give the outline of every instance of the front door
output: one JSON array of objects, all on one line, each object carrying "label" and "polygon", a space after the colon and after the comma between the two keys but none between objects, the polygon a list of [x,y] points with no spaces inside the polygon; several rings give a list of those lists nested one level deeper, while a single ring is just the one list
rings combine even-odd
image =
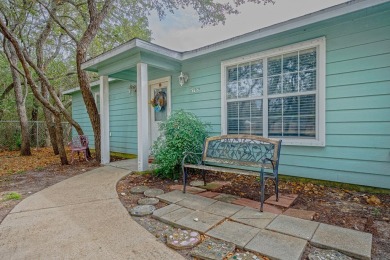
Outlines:
[{"label": "front door", "polygon": [[167,119],[171,112],[170,77],[154,80],[149,82],[151,102],[150,112],[151,126],[151,134],[150,138],[151,142],[151,146],[155,142],[160,134],[159,131],[159,124]]}]

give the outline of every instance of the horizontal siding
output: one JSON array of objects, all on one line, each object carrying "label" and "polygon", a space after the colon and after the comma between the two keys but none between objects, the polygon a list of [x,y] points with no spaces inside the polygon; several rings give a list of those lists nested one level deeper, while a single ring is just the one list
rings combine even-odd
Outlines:
[{"label": "horizontal siding", "polygon": [[195,94],[173,92],[174,107],[188,110],[194,112],[204,121],[212,122],[213,127],[213,134],[220,134],[220,103],[220,63],[225,60],[282,46],[322,36],[326,38],[326,147],[283,146],[282,151],[280,172],[287,175],[299,176],[390,188],[390,177],[388,169],[390,169],[390,96],[390,12],[387,7],[387,11],[373,12],[365,11],[333,19],[264,39],[240,45],[211,54],[206,57],[198,57],[183,63],[183,70],[190,74],[189,88],[199,88],[199,92]]},{"label": "horizontal siding", "polygon": [[[203,121],[211,124],[211,135],[219,135],[221,130],[221,61],[320,37],[326,36],[326,147],[289,146],[283,145],[280,170],[281,174],[381,187],[390,188],[390,17],[390,3],[313,24],[262,39],[235,46],[206,55],[182,62],[182,71],[189,74],[190,80],[181,88],[177,81],[178,73],[170,73],[155,69],[149,68],[149,79],[172,76],[172,111],[181,109],[195,113]],[[137,124],[136,97],[131,97],[128,92],[128,84],[124,82],[110,83],[110,140],[111,150],[128,153],[137,153]],[[76,93],[73,97],[73,114],[75,119],[82,124],[85,132],[91,132],[88,118],[80,95]],[[198,92],[192,93],[193,88]]]},{"label": "horizontal siding", "polygon": [[136,95],[132,96],[129,92],[129,82],[115,82],[110,84],[109,94],[110,98],[110,135],[110,151],[132,154],[137,154],[137,118]]},{"label": "horizontal siding", "polygon": [[[88,136],[89,142],[89,147],[91,148],[95,148],[94,135],[90,120],[88,115],[86,109],[82,96],[81,92],[77,92],[72,95],[72,118],[79,124],[83,131],[86,136]],[[74,136],[78,135],[76,130],[72,127],[72,136]],[[97,87],[92,87],[92,91],[93,93],[98,92],[99,88]]]}]

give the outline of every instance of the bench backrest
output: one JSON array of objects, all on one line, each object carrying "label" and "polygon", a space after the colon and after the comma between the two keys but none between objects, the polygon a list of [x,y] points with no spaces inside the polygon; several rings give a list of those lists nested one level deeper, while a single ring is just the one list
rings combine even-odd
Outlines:
[{"label": "bench backrest", "polygon": [[207,138],[204,145],[202,160],[207,163],[207,162],[220,164],[235,165],[247,167],[264,167],[273,169],[277,171],[279,163],[279,159],[281,146],[281,140],[273,139],[250,135],[225,135],[223,136],[219,136]]},{"label": "bench backrest", "polygon": [[77,148],[88,147],[89,144],[88,137],[84,135],[80,135],[78,136],[73,136],[71,144],[72,148]]}]

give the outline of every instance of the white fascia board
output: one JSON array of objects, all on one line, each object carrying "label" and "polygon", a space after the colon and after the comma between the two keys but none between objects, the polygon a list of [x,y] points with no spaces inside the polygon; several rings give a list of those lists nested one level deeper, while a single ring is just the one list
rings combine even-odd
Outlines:
[{"label": "white fascia board", "polygon": [[182,61],[234,46],[255,40],[258,40],[266,37],[311,24],[364,9],[384,3],[389,2],[390,0],[353,0],[348,2],[344,3],[318,11],[264,28],[209,45],[194,50],[183,52],[179,52],[148,42],[138,39],[134,39],[96,57],[82,64],[81,67],[83,70],[91,67],[101,62],[137,47],[146,51],[162,55],[175,60]]},{"label": "white fascia board", "polygon": [[151,43],[138,39],[134,39],[98,56],[87,61],[82,64],[81,67],[84,70],[93,66],[99,63],[115,56],[123,53],[137,47],[145,50],[165,56],[172,59],[181,60],[182,53],[174,51],[158,45]]},{"label": "white fascia board", "polygon": [[136,39],[134,39],[121,45],[96,57],[89,60],[85,62],[81,65],[81,69],[85,70],[86,69],[95,65],[110,58],[114,56],[132,49],[135,47],[136,47]]},{"label": "white fascia board", "polygon": [[332,18],[357,11],[374,6],[384,3],[389,2],[389,0],[354,0],[344,3],[296,18],[261,29],[226,40],[187,52],[184,52],[182,56],[183,60],[192,58],[230,47],[255,40],[257,40],[286,31],[294,29],[314,23]]},{"label": "white fascia board", "polygon": [[[71,88],[73,89],[66,90],[61,93],[64,95],[69,95],[74,93],[80,91],[80,87],[75,87],[77,88]],[[95,81],[90,83],[90,87],[92,87],[100,85],[100,79],[99,81]],[[108,82],[117,81],[122,81],[121,79],[111,78],[110,79],[109,77]]]}]

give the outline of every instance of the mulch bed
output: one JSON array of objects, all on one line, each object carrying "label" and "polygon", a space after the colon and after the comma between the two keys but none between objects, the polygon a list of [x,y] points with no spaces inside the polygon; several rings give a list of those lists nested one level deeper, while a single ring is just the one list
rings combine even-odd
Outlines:
[{"label": "mulch bed", "polygon": [[[372,259],[390,259],[390,194],[373,194],[309,183],[279,180],[279,189],[281,193],[290,194],[299,194],[298,198],[291,207],[291,208],[315,211],[316,213],[314,220],[319,222],[371,233],[373,236]],[[154,175],[148,174],[135,174],[127,176],[118,182],[117,188],[118,194],[125,193],[126,195],[119,196],[124,206],[129,209],[137,205],[138,196],[130,195],[130,191],[131,187],[142,185],[146,185],[152,188],[159,188],[169,193],[171,185],[181,184],[181,180],[175,181],[159,178]],[[260,186],[257,178],[252,176],[245,176],[233,174],[217,173],[207,173],[207,183],[216,180],[228,181],[232,183],[215,191],[217,192],[235,195],[253,200],[259,201],[259,192]],[[266,187],[266,198],[274,194],[272,182],[269,182]],[[201,179],[200,175],[193,174],[189,176],[190,180]],[[304,255],[303,259],[307,259],[308,254],[312,248],[309,246]],[[155,206],[158,208],[167,204],[161,202]]]}]

